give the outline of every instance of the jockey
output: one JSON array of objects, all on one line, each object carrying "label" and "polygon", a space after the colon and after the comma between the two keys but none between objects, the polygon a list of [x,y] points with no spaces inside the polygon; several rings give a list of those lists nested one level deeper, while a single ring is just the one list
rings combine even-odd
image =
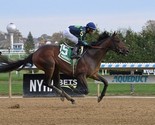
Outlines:
[{"label": "jockey", "polygon": [[92,32],[96,30],[96,27],[94,23],[93,22],[89,22],[86,26],[79,26],[73,25],[69,26],[66,30],[63,31],[63,36],[76,44],[74,48],[73,49],[73,53],[72,58],[78,58],[82,56],[78,55],[78,51],[81,46],[87,46],[88,44],[85,40],[84,42],[87,33],[90,34],[94,33]]}]

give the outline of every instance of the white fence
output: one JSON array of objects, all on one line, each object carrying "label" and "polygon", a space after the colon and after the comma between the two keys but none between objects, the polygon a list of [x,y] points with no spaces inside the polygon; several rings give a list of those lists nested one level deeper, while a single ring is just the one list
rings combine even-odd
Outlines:
[{"label": "white fence", "polygon": [[7,55],[12,54],[10,55],[17,54],[25,54],[25,51],[23,50],[14,50],[4,49],[0,49],[0,52],[3,52],[1,53]]},{"label": "white fence", "polygon": [[101,63],[101,64],[100,68],[103,69],[127,69],[131,70],[136,69],[155,69],[155,63]]}]

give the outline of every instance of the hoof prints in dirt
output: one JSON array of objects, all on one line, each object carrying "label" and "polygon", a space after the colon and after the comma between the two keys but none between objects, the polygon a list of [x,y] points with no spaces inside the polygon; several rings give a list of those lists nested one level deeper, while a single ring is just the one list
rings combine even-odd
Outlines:
[{"label": "hoof prints in dirt", "polygon": [[15,105],[8,107],[11,109],[19,109],[20,107],[20,105],[19,104],[15,104]]}]

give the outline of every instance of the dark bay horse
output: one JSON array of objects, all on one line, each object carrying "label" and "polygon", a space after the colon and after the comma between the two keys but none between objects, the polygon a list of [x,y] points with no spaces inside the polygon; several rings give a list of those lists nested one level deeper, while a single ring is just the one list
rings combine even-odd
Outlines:
[{"label": "dark bay horse", "polygon": [[[126,44],[120,40],[117,34],[113,33],[114,34],[110,35],[109,35],[105,33],[101,34],[97,42],[90,43],[90,47],[86,48],[86,50],[82,56],[78,61],[75,71],[74,76],[79,80],[81,85],[82,85],[82,89],[77,84],[77,88],[74,89],[75,93],[78,90],[79,93],[81,89],[83,91],[80,92],[85,92],[82,94],[88,94],[88,88],[86,78],[92,78],[92,79],[100,81],[104,83],[104,87],[102,91],[100,96],[98,98],[98,102],[100,102],[105,95],[108,85],[108,84],[107,80],[102,77],[102,76],[98,74],[100,67],[101,62],[105,56],[108,51],[111,50],[116,52],[120,54],[127,55],[129,51],[128,52],[128,48],[124,45]],[[61,89],[59,82],[59,72],[61,72],[67,75],[72,76],[73,76],[73,73],[72,66],[64,61],[58,57],[60,46],[56,45],[46,45],[44,46],[43,46],[23,60],[19,60],[15,62],[9,63],[11,64],[5,65],[0,67],[0,72],[7,72],[18,69],[21,66],[25,67],[24,66],[28,63],[32,63],[39,69],[44,71],[45,72],[45,76],[43,84],[48,87],[55,89],[60,95],[73,103],[75,102],[75,100],[71,98],[68,94]],[[55,78],[54,79],[54,83],[55,84],[51,85],[51,77]]]}]

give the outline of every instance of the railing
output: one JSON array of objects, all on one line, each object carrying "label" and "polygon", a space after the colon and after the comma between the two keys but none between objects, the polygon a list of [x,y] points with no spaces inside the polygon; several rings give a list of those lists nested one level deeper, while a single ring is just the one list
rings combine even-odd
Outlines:
[{"label": "railing", "polygon": [[[103,77],[107,80],[109,84],[130,84],[131,86],[131,93],[135,92],[134,91],[134,84],[155,84],[155,75],[154,75],[155,73],[152,73],[152,75],[149,75],[148,71],[151,70],[151,71],[153,70],[154,72],[155,67],[155,63],[102,63],[100,67],[102,71],[102,75],[104,75]],[[123,70],[128,71],[131,73],[129,74],[116,74],[110,75],[108,74],[108,70]],[[136,75],[135,72],[137,70],[145,70],[142,75]],[[100,86],[101,82],[97,81],[94,82],[97,83],[98,87],[98,93],[99,95]]]},{"label": "railing", "polygon": [[131,69],[129,70],[134,69],[155,69],[155,63],[101,63],[101,64],[100,68],[103,69],[125,69],[123,68],[127,69]]},{"label": "railing", "polygon": [[0,52],[2,52],[2,54],[7,55],[12,54],[10,55],[17,54],[25,54],[25,51],[23,50],[12,50],[4,49],[0,49]]}]

